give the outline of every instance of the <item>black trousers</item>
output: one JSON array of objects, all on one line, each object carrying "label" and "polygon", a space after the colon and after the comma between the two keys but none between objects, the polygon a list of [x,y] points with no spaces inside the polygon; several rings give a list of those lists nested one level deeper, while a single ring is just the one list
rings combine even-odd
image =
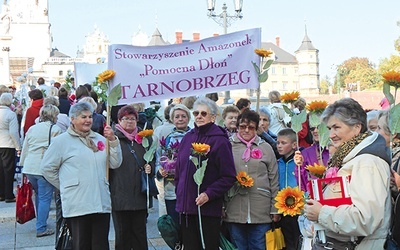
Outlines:
[{"label": "black trousers", "polygon": [[147,213],[147,209],[142,210],[130,211],[112,211],[112,217],[114,225],[115,233],[115,250],[129,250],[131,249],[136,250],[148,250],[147,234],[146,229]]},{"label": "black trousers", "polygon": [[15,148],[0,148],[0,197],[3,198],[7,199],[11,199],[15,198],[13,191],[13,186],[15,171],[15,152],[16,152]]},{"label": "black trousers", "polygon": [[[183,241],[184,249],[197,250],[202,250],[201,235],[200,237],[199,222],[198,215],[184,215],[182,214],[180,218],[181,222],[181,229]],[[216,217],[202,216],[202,225],[205,244],[205,250],[219,250],[219,241],[220,225],[221,219],[220,217]]]},{"label": "black trousers", "polygon": [[83,249],[88,250],[109,250],[109,243],[108,238],[110,222],[110,213],[98,213],[68,218],[67,221],[70,227],[73,240],[73,250],[79,250]]},{"label": "black trousers", "polygon": [[279,226],[281,226],[281,229],[284,236],[286,246],[285,250],[296,250],[298,246],[299,239],[301,234],[298,223],[298,216],[292,216],[288,215],[286,216],[282,216],[282,218],[279,223]]}]

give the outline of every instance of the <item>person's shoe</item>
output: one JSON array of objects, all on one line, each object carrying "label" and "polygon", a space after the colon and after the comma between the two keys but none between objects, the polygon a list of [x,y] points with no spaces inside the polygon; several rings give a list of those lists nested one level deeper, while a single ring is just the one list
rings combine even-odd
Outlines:
[{"label": "person's shoe", "polygon": [[0,201],[5,201],[5,198],[4,197],[0,197]]},{"label": "person's shoe", "polygon": [[55,233],[54,230],[50,229],[47,229],[47,230],[41,233],[37,233],[36,237],[43,237],[47,236],[52,235]]},{"label": "person's shoe", "polygon": [[11,198],[13,199],[5,199],[6,204],[7,203],[11,203],[16,202],[16,198]]}]

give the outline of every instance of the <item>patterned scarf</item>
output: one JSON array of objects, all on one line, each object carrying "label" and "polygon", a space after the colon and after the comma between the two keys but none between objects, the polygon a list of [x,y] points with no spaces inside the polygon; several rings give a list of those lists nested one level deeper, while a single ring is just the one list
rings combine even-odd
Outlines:
[{"label": "patterned scarf", "polygon": [[132,133],[130,133],[124,130],[124,128],[119,124],[117,124],[116,126],[115,124],[115,128],[125,135],[125,137],[131,141],[133,141],[134,140],[136,135],[138,131],[138,130],[137,126]]},{"label": "patterned scarf", "polygon": [[250,141],[248,141],[244,140],[240,135],[238,132],[237,134],[236,134],[239,140],[246,145],[246,148],[243,153],[242,158],[245,162],[248,162],[250,160],[251,152],[251,146],[254,141],[255,141],[256,137],[255,135]]},{"label": "patterned scarf", "polygon": [[340,146],[337,149],[337,150],[332,157],[328,162],[328,168],[335,167],[341,168],[343,163],[344,158],[360,143],[367,137],[373,134],[369,131],[366,132],[361,134],[360,134],[345,142]]},{"label": "patterned scarf", "polygon": [[94,142],[90,137],[94,137],[96,136],[94,132],[91,130],[88,132],[81,132],[76,130],[72,124],[71,124],[69,128],[67,130],[68,133],[73,136],[79,137],[80,140],[89,148],[93,150],[93,152],[98,152],[99,150],[95,143]]}]

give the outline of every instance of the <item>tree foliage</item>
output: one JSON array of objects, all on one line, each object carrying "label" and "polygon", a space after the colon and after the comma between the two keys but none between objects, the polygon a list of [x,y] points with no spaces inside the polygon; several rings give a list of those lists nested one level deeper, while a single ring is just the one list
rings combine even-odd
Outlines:
[{"label": "tree foliage", "polygon": [[329,88],[330,84],[328,80],[328,76],[324,77],[326,78],[321,79],[320,84],[319,90],[319,94],[325,94],[323,95],[329,94]]},{"label": "tree foliage", "polygon": [[368,58],[353,57],[343,62],[340,66],[338,66],[336,79],[335,84],[336,89],[337,87],[337,83],[339,78],[340,86],[341,88],[346,89],[357,90],[357,86],[360,86],[360,90],[375,88],[379,84],[380,78],[374,64],[370,62]]}]

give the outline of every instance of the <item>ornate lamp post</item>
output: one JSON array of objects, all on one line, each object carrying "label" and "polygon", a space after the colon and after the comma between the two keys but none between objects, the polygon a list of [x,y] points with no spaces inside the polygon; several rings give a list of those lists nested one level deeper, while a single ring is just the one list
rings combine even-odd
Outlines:
[{"label": "ornate lamp post", "polygon": [[[227,12],[227,7],[226,3],[223,3],[222,10],[223,11],[219,14],[214,13],[216,0],[207,0],[207,2],[208,16],[211,18],[221,26],[224,28],[224,34],[227,34],[227,27],[229,27],[233,21],[235,21],[242,18],[243,17],[242,12],[243,0],[234,0],[235,14],[230,16]],[[230,98],[230,91],[225,91],[224,105],[225,104],[227,104]]]}]

